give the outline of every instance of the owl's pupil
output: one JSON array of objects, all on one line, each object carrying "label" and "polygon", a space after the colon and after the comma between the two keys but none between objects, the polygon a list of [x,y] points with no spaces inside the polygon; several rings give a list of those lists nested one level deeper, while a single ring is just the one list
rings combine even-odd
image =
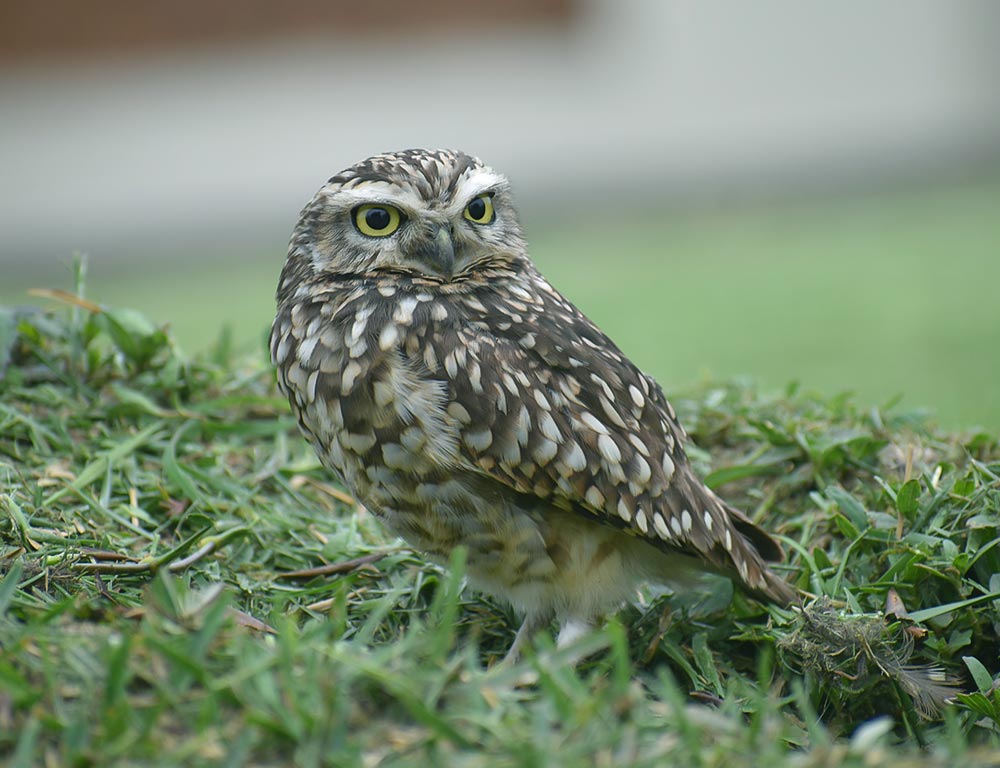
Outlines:
[{"label": "owl's pupil", "polygon": [[468,214],[474,219],[480,219],[484,217],[486,213],[486,204],[482,198],[476,198],[468,204]]},{"label": "owl's pupil", "polygon": [[387,228],[390,224],[390,214],[385,208],[371,208],[365,214],[365,222],[370,228],[376,231]]}]

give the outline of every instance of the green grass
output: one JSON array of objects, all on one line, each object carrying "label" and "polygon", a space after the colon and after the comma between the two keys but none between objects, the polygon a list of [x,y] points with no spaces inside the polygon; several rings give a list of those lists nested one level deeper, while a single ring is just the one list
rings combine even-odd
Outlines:
[{"label": "green grass", "polygon": [[[517,666],[494,664],[512,641],[516,619],[500,606],[461,589],[461,553],[450,572],[431,565],[386,534],[333,485],[300,437],[263,361],[234,357],[222,346],[194,359],[179,354],[170,337],[135,313],[92,308],[67,298],[68,307],[53,314],[0,311],[0,753],[9,765],[411,765],[518,766],[637,765],[908,766],[1000,765],[1000,695],[994,687],[1000,641],[1000,446],[992,435],[940,433],[916,414],[796,391],[768,395],[740,385],[708,385],[677,396],[674,403],[698,446],[691,456],[713,486],[781,536],[790,557],[784,573],[811,597],[804,612],[761,606],[735,593],[725,580],[673,599],[645,596],[574,647],[557,651],[545,639]],[[948,704],[927,667],[944,670],[965,691]]]},{"label": "green grass", "polygon": [[[588,211],[527,221],[532,252],[542,271],[659,381],[669,393],[709,380],[746,376],[768,390],[793,381],[828,395],[852,390],[863,405],[883,404],[901,394],[907,406],[926,408],[950,429],[979,426],[1000,432],[1000,304],[1000,181],[844,199],[684,212],[672,209]],[[101,254],[92,254],[88,294],[111,305],[136,307],[160,323],[169,323],[182,346],[191,353],[205,350],[225,323],[232,327],[234,343],[247,350],[259,351],[274,311],[273,295],[284,254],[277,248],[273,253],[196,254],[197,260],[158,260],[134,264],[106,263]],[[0,286],[0,303],[22,303],[25,287],[65,284],[66,266],[53,264],[51,269],[35,265],[30,273],[9,268]]]},{"label": "green grass", "polygon": [[766,387],[779,387],[792,380],[828,394],[851,390],[865,403],[882,403],[900,394],[910,406],[927,407],[953,428],[979,425],[1000,431],[1000,315],[996,286],[1000,281],[1000,187],[940,190],[897,197],[852,200],[668,220],[666,226],[625,226],[621,233],[600,222],[574,234],[572,256],[559,250],[556,239],[539,238],[535,252],[546,255],[548,277],[581,306],[670,391],[701,379],[749,375]]}]

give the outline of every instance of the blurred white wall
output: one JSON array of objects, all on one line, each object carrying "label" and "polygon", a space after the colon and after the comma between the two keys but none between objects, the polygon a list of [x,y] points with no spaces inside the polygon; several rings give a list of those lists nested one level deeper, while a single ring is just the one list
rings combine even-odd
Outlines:
[{"label": "blurred white wall", "polygon": [[766,0],[737,4],[715,0],[590,0],[570,27],[440,35],[427,34],[293,39],[245,48],[181,50],[124,58],[16,66],[0,70],[0,263],[61,257],[72,251],[135,256],[248,248],[281,251],[298,210],[325,179],[344,166],[377,151],[414,146],[455,146],[477,154],[511,177],[523,206],[535,210],[567,203],[622,204],[655,195],[675,197],[816,190],[967,171],[1000,155],[1000,6],[990,0],[844,1]]}]

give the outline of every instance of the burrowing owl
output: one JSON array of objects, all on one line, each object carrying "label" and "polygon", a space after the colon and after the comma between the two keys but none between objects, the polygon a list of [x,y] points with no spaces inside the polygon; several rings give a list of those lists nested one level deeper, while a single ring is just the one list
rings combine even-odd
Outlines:
[{"label": "burrowing owl", "polygon": [[641,582],[685,583],[704,570],[730,575],[752,594],[785,604],[795,599],[793,590],[764,563],[782,557],[778,544],[743,514],[721,500],[694,476],[684,451],[685,434],[657,383],[629,361],[616,345],[538,272],[529,257],[506,179],[475,158],[458,151],[410,150],[370,157],[332,177],[306,206],[293,233],[277,292],[277,314],[269,340],[272,359],[302,431],[324,464],[393,532],[435,560],[447,561],[454,547],[466,547],[468,578],[473,585],[506,600],[526,616],[511,653],[538,627],[557,618],[563,641],[630,597]]}]

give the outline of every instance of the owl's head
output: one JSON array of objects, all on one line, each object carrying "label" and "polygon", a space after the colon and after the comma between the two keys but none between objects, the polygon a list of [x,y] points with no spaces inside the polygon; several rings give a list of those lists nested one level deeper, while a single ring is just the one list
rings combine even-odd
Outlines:
[{"label": "owl's head", "polygon": [[446,282],[469,276],[483,265],[515,260],[525,254],[525,245],[506,179],[474,157],[452,150],[406,150],[369,157],[332,177],[305,207],[290,242],[289,259],[297,274],[285,276],[298,282],[305,276],[372,275],[380,272],[406,274]]}]

